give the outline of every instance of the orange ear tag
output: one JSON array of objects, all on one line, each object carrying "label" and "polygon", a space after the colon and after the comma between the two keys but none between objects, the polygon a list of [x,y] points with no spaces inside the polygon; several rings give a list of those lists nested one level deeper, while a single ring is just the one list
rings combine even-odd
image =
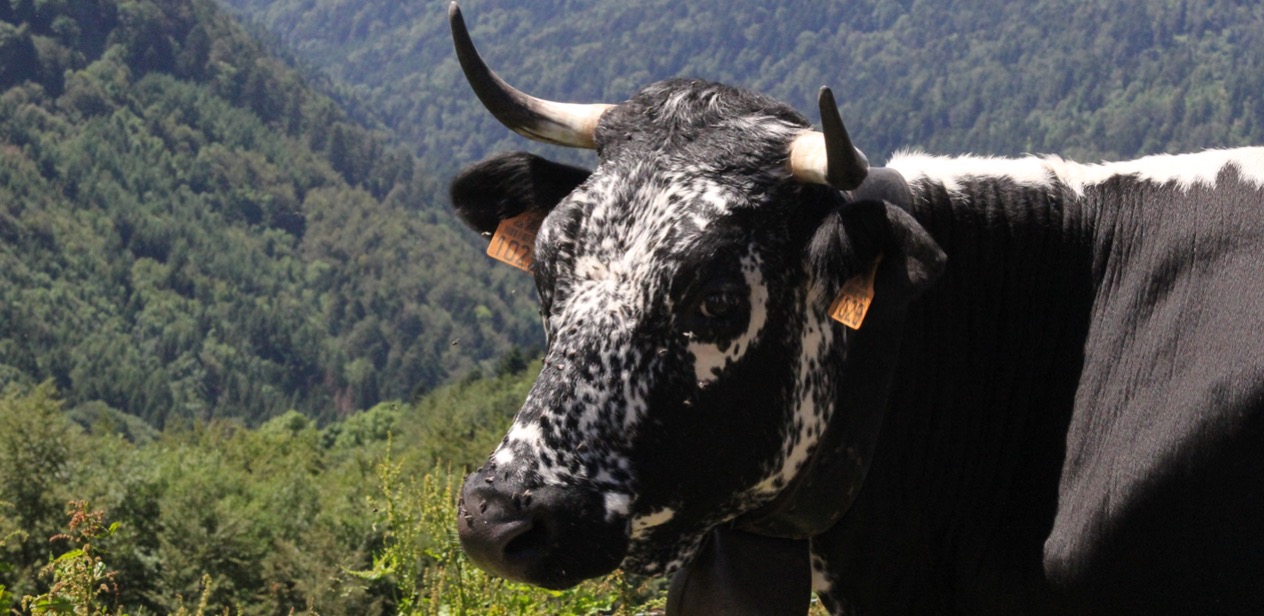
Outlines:
[{"label": "orange ear tag", "polygon": [[882,259],[880,254],[867,272],[856,276],[846,281],[838,295],[829,308],[829,315],[835,320],[854,330],[859,330],[874,296],[874,281],[878,266]]},{"label": "orange ear tag", "polygon": [[512,218],[501,220],[486,251],[490,257],[528,272],[532,264],[535,239],[545,213],[537,210],[532,210]]}]

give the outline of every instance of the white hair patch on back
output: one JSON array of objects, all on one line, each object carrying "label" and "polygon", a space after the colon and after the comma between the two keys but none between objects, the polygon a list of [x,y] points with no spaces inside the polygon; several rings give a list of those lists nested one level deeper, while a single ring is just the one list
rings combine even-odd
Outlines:
[{"label": "white hair patch on back", "polygon": [[969,178],[999,177],[1008,179],[1025,186],[1048,186],[1052,184],[1055,174],[1049,163],[1049,159],[1041,157],[1031,157],[1016,159],[992,157],[964,156],[952,157],[936,156],[918,152],[901,151],[894,155],[888,166],[899,172],[910,184],[920,180],[927,180],[941,184],[948,192],[960,192],[961,182]]},{"label": "white hair patch on back", "polygon": [[1140,179],[1160,184],[1175,182],[1178,188],[1187,191],[1195,185],[1202,185],[1210,188],[1215,187],[1218,174],[1228,166],[1236,167],[1242,179],[1259,187],[1264,187],[1264,147],[1224,150],[1209,150],[1199,153],[1175,155],[1160,154],[1131,161],[1077,166],[1084,171],[1083,177],[1076,176],[1073,169],[1064,180],[1081,194],[1084,186],[1099,183],[1118,175],[1134,175]]},{"label": "white hair patch on back", "polygon": [[1174,183],[1177,188],[1186,191],[1197,185],[1214,187],[1218,176],[1226,167],[1234,166],[1243,180],[1259,188],[1264,187],[1264,147],[1209,150],[1198,153],[1174,155],[1160,154],[1129,161],[1083,164],[1065,160],[1056,156],[1032,156],[1021,158],[1004,158],[969,156],[951,157],[935,156],[917,152],[897,152],[887,166],[898,171],[911,183],[922,179],[941,184],[949,192],[960,192],[962,182],[971,178],[1006,178],[1022,186],[1037,187],[1063,186],[1081,196],[1088,187],[1103,183],[1115,177],[1130,176],[1157,184]]}]

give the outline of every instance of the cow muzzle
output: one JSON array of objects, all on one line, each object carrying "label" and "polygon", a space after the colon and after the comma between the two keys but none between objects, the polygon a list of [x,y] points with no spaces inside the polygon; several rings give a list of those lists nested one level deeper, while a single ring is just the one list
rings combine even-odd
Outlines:
[{"label": "cow muzzle", "polygon": [[608,516],[602,494],[594,490],[569,486],[527,486],[485,468],[471,474],[465,481],[459,507],[458,532],[463,549],[475,564],[491,573],[510,579],[557,590],[571,587],[586,579],[607,574],[617,567],[626,554],[628,541],[627,520],[621,516]]}]

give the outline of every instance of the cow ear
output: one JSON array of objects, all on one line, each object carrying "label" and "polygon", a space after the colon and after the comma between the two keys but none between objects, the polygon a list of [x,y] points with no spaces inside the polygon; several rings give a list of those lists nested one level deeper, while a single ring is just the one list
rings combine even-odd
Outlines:
[{"label": "cow ear", "polygon": [[848,280],[869,270],[875,261],[881,258],[874,284],[875,297],[882,296],[882,302],[889,306],[902,306],[913,300],[932,284],[942,271],[947,260],[944,252],[929,234],[908,212],[887,202],[874,200],[849,202],[831,211],[816,229],[808,249],[809,268],[820,287],[820,301],[827,305]]},{"label": "cow ear", "polygon": [[499,155],[466,168],[454,180],[450,189],[451,198],[457,214],[468,226],[481,233],[489,234],[495,231],[501,220],[512,218],[530,210],[549,211],[591,174],[588,170],[558,163],[524,152],[518,152]]}]

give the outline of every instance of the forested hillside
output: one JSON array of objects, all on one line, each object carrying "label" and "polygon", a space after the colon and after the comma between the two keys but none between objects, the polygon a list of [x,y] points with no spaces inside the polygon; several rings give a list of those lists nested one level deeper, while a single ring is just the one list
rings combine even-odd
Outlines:
[{"label": "forested hillside", "polygon": [[268,54],[211,0],[0,0],[0,387],[54,380],[70,408],[123,410],[161,427],[175,418],[233,416],[256,422],[293,408],[321,420],[390,399],[406,399],[522,345],[537,345],[536,319],[522,275],[489,266],[476,243],[445,211],[442,184],[409,153],[392,146],[390,136],[363,128],[288,66]]},{"label": "forested hillside", "polygon": [[[815,92],[820,85],[833,86],[856,144],[880,162],[897,148],[912,147],[939,153],[1059,153],[1088,161],[1264,142],[1264,5],[1253,0],[984,0],[968,3],[939,0],[851,0],[844,2],[717,0],[625,2],[621,0],[465,0],[462,5],[476,42],[492,66],[517,86],[542,97],[583,102],[623,100],[651,81],[674,76],[693,76],[750,87],[787,101],[814,116]],[[349,85],[426,160],[443,170],[485,155],[491,149],[523,149],[522,140],[500,127],[481,109],[459,75],[444,18],[447,1],[221,0],[276,34],[303,57]]]},{"label": "forested hillside", "polygon": [[[55,380],[71,408],[96,400],[162,425],[169,417],[239,416],[258,420],[293,407],[322,419],[388,399],[404,399],[520,345],[539,344],[525,278],[479,257],[477,240],[451,222],[441,193],[458,166],[498,149],[534,148],[496,124],[475,101],[456,68],[444,19],[447,1],[222,0],[327,76],[321,84],[357,109],[349,114],[243,32],[209,0],[8,0],[0,6],[0,383]],[[1264,10],[1259,3],[1199,0],[981,2],[967,7],[926,0],[861,0],[846,3],[592,2],[467,0],[465,10],[488,60],[512,81],[541,96],[578,101],[619,101],[655,79],[688,74],[753,87],[810,110],[819,84],[834,85],[857,143],[878,161],[899,147],[994,153],[1053,152],[1088,160],[1264,141]],[[552,154],[583,161],[583,153]]]}]

